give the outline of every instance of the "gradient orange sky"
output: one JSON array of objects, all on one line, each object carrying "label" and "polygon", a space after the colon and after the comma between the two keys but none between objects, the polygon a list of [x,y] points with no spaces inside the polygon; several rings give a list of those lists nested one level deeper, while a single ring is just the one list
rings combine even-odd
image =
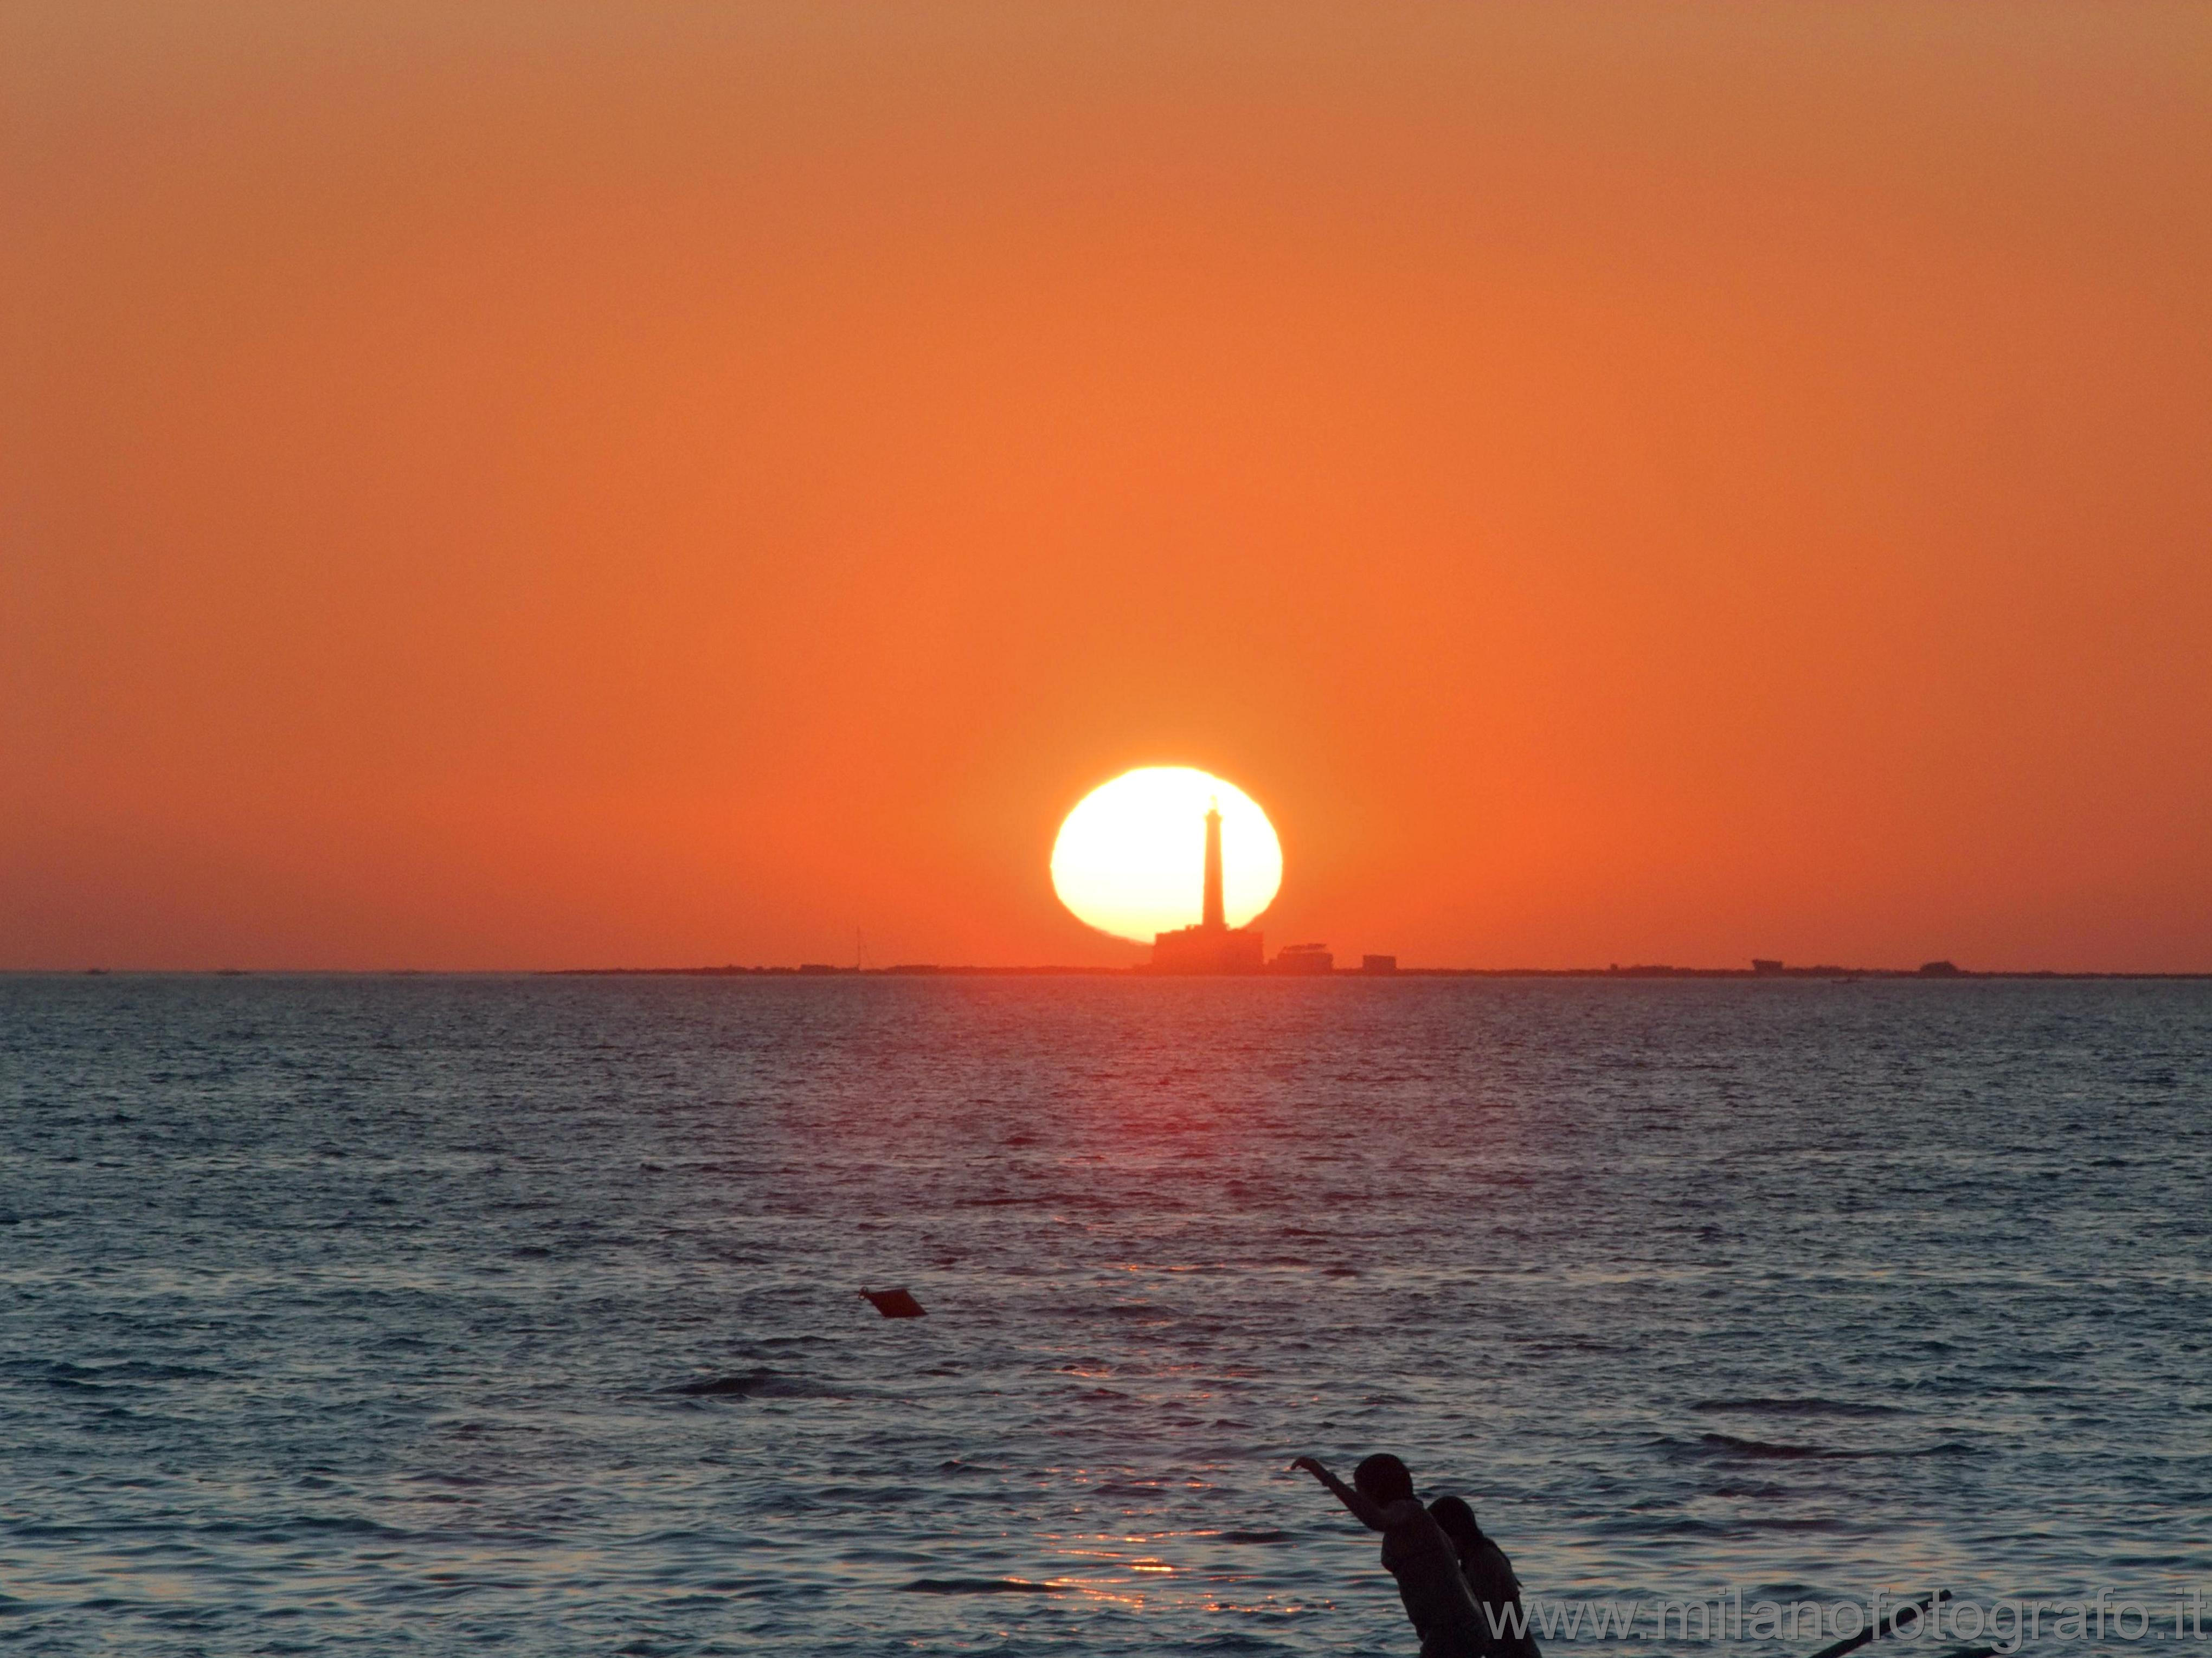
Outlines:
[{"label": "gradient orange sky", "polygon": [[876,961],[1131,963],[1144,952],[1086,932],[1055,903],[1045,865],[1058,819],[1090,786],[1135,763],[1192,763],[1237,780],[1277,821],[1287,870],[1267,933],[1433,964],[1848,963],[2212,970],[2212,9],[2203,6],[752,5],[31,3],[0,17],[0,966],[492,967],[851,960],[857,926]]}]

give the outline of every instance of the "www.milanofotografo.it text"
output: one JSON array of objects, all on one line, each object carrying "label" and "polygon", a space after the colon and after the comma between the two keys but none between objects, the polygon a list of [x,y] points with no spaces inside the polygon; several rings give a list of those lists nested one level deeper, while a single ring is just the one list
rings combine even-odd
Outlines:
[{"label": "www.milanofotografo.it text", "polygon": [[1985,1601],[1952,1598],[1943,1592],[1911,1595],[1878,1591],[1863,1600],[1746,1600],[1739,1588],[1727,1588],[1707,1599],[1553,1600],[1530,1597],[1523,1605],[1483,1608],[1497,1635],[1533,1633],[1546,1641],[1626,1640],[1641,1632],[1651,1637],[1717,1643],[1742,1640],[1847,1638],[1870,1629],[1886,1631],[1891,1640],[1985,1642],[2001,1655],[2016,1652],[2029,1641],[2044,1638],[2139,1641],[2204,1641],[2204,1599],[2200,1589],[2148,1597],[2103,1587],[2073,1599],[2002,1597]]}]

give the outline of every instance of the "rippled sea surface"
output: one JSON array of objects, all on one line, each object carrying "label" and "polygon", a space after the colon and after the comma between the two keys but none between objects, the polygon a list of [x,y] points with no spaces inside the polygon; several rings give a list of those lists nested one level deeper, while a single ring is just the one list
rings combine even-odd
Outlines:
[{"label": "rippled sea surface", "polygon": [[[331,1651],[1410,1654],[1415,1647],[1372,1545],[1289,1460],[1398,1451],[1427,1491],[1467,1493],[1536,1595],[1862,1597],[1878,1585],[1984,1598],[2212,1587],[2212,985],[2192,983],[158,978],[0,979],[0,1641],[31,1653],[234,1654]],[[884,1320],[857,1291],[908,1287],[929,1316]],[[1805,1653],[1814,1643],[1743,1639],[1730,1651]]]}]

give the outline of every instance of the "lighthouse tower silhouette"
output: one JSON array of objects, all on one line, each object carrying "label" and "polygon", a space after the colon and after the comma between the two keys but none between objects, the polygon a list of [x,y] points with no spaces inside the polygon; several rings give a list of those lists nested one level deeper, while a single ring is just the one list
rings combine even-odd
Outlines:
[{"label": "lighthouse tower silhouette", "polygon": [[1201,919],[1197,925],[1156,935],[1151,970],[1165,975],[1259,973],[1264,969],[1263,938],[1255,928],[1229,928],[1225,923],[1221,828],[1222,821],[1217,801],[1211,803],[1203,820],[1205,831]]},{"label": "lighthouse tower silhouette", "polygon": [[1201,928],[1217,931],[1225,930],[1221,841],[1221,817],[1217,801],[1211,802],[1205,817],[1205,843]]}]

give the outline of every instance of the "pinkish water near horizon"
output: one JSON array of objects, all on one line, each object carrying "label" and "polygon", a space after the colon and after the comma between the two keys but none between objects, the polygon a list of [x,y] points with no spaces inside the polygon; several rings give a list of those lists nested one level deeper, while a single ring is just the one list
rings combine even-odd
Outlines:
[{"label": "pinkish water near horizon", "polygon": [[[1370,1540],[1287,1462],[1396,1450],[1427,1491],[1468,1495],[1535,1596],[1844,1598],[1942,1586],[1977,1600],[2212,1588],[2212,985],[2149,982],[514,979],[0,978],[1,1637],[28,1653],[198,1655],[358,1651],[1410,1654],[1415,1647]],[[886,1321],[854,1292],[908,1286],[930,1316]],[[1743,1638],[1729,1651],[1803,1654],[1807,1643]],[[1602,1644],[1623,1655],[1684,1649],[1641,1637]]]}]

